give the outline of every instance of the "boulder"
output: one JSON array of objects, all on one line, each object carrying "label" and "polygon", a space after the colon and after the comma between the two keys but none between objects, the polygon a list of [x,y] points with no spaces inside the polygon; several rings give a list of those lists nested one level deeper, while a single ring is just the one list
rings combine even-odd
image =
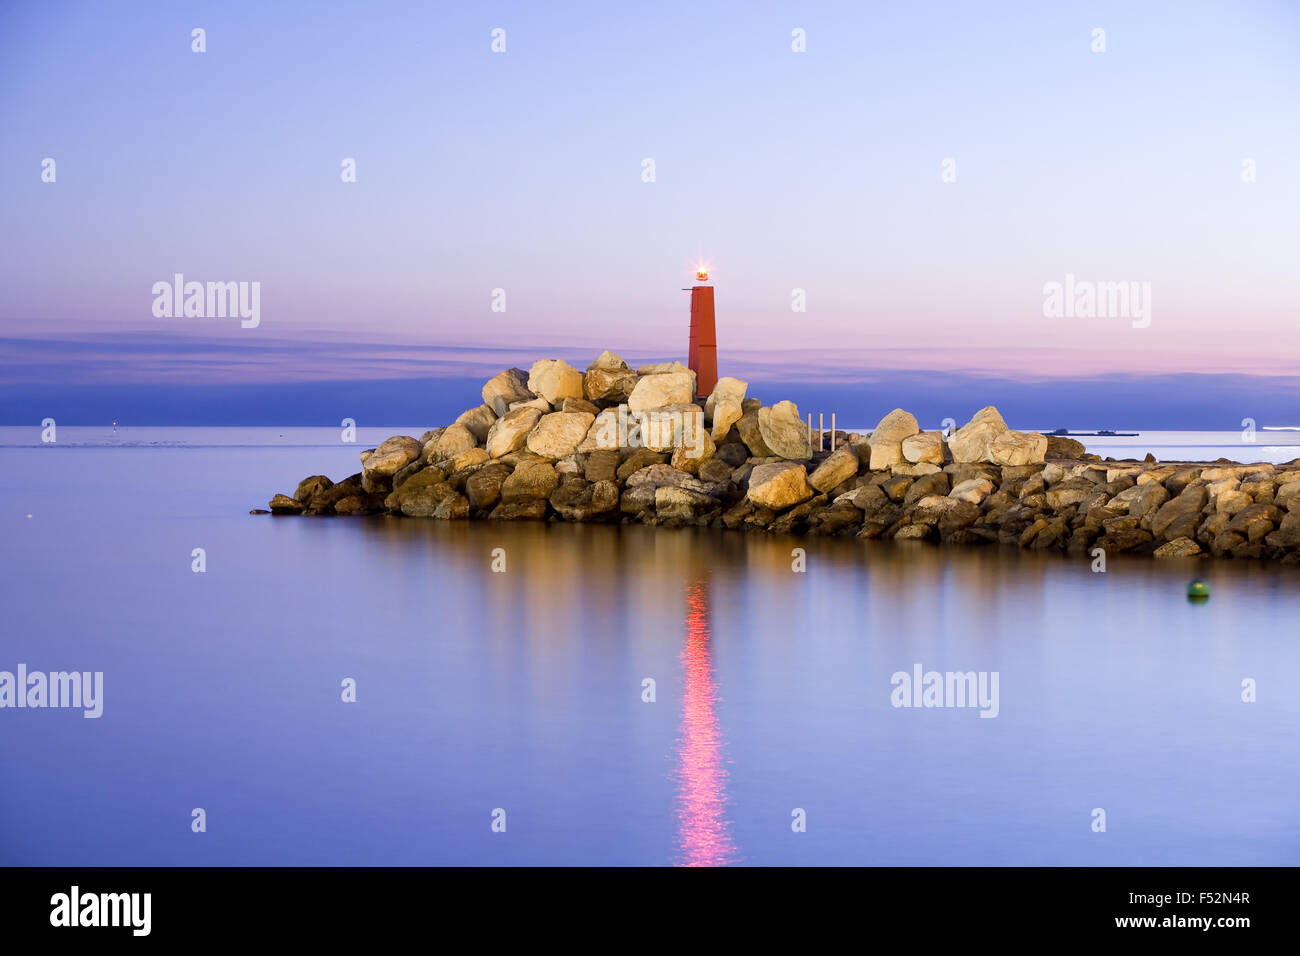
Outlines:
[{"label": "boulder", "polygon": [[809,517],[809,532],[818,535],[839,535],[855,529],[862,523],[862,513],[847,500],[839,499],[829,506],[813,512]]},{"label": "boulder", "polygon": [[800,418],[797,406],[792,401],[782,401],[771,407],[760,407],[758,411],[758,426],[763,442],[775,455],[788,460],[809,460],[812,456],[807,425]]},{"label": "boulder", "polygon": [[611,481],[590,482],[577,476],[568,476],[562,480],[549,499],[552,508],[568,521],[589,521],[614,513],[618,507],[619,495],[617,486]]},{"label": "boulder", "polygon": [[750,474],[747,497],[757,505],[778,511],[794,505],[813,497],[813,489],[808,485],[805,465],[787,461],[756,466]]},{"label": "boulder", "polygon": [[896,475],[900,474],[904,474],[915,477],[936,473],[942,470],[939,465],[931,462],[922,462],[917,464],[905,463],[900,463],[889,467],[891,472]]},{"label": "boulder", "polygon": [[463,520],[469,517],[469,501],[463,494],[454,493],[443,498],[438,504],[431,517],[444,520]]},{"label": "boulder", "polygon": [[639,379],[636,372],[626,367],[598,367],[588,369],[584,377],[584,390],[587,398],[592,401],[614,402],[619,403],[627,402]]},{"label": "boulder", "polygon": [[384,511],[384,494],[353,494],[340,499],[334,507],[335,514],[344,515],[365,515],[378,513]]},{"label": "boulder", "polygon": [[497,416],[492,407],[486,404],[467,410],[457,417],[454,424],[461,425],[468,429],[479,444],[485,441],[491,426],[496,422]]},{"label": "boulder", "polygon": [[1046,459],[1081,459],[1086,452],[1086,447],[1080,442],[1070,437],[1047,435],[1046,438],[1047,442]]},{"label": "boulder", "polygon": [[1266,536],[1266,541],[1270,546],[1289,549],[1300,548],[1300,510],[1292,509],[1281,520],[1276,530]]},{"label": "boulder", "polygon": [[919,434],[921,430],[915,416],[900,408],[896,408],[884,416],[871,431],[868,440],[900,443],[906,438]]},{"label": "boulder", "polygon": [[677,487],[685,487],[698,491],[704,491],[704,485],[692,475],[663,463],[656,463],[632,473],[625,481],[627,489],[648,486],[655,488],[670,485]]},{"label": "boulder", "polygon": [[741,404],[732,400],[723,399],[714,404],[712,412],[712,437],[715,443],[723,441],[733,426],[738,423],[743,413]]},{"label": "boulder", "polygon": [[334,512],[337,502],[348,496],[362,493],[362,474],[358,473],[334,484],[329,488],[317,491],[307,503],[307,510],[311,512],[329,514]]},{"label": "boulder", "polygon": [[696,447],[706,433],[703,423],[703,412],[699,406],[687,402],[650,409],[632,416],[632,421],[637,424],[635,430],[629,429],[629,444],[643,446],[659,452],[672,452],[681,446]]},{"label": "boulder", "polygon": [[642,366],[636,369],[637,374],[641,376],[657,374],[682,373],[689,372],[693,377],[694,375],[687,366],[676,360],[673,361]]},{"label": "boulder", "polygon": [[477,510],[485,510],[494,507],[499,501],[502,484],[511,472],[509,466],[499,462],[494,462],[476,470],[466,481],[464,492],[471,507]]},{"label": "boulder", "polygon": [[461,452],[451,459],[447,470],[450,475],[464,474],[491,460],[485,449],[475,447]]},{"label": "boulder", "polygon": [[421,447],[415,438],[408,436],[394,436],[384,441],[370,454],[363,453],[363,475],[382,476],[390,477],[410,462],[420,456]]},{"label": "boulder", "polygon": [[990,446],[989,460],[995,464],[1003,466],[1019,466],[1044,462],[1048,443],[1046,437],[1038,433],[1008,430],[996,436]]},{"label": "boulder", "polygon": [[[1046,491],[1046,504],[1054,511],[1059,511],[1071,505],[1080,503],[1096,490],[1096,486],[1089,480],[1081,477],[1076,477],[1064,480],[1054,485]],[[1123,507],[1127,509],[1127,502],[1123,502]],[[1021,501],[1026,500],[1023,494]]]},{"label": "boulder", "polygon": [[708,421],[716,423],[715,410],[719,402],[732,403],[739,411],[747,393],[748,383],[733,377],[723,377],[718,380],[712,392],[706,400],[704,407],[705,416]]},{"label": "boulder", "polygon": [[508,410],[511,411],[522,408],[534,408],[545,414],[549,413],[554,410],[552,406],[546,399],[538,397],[530,400],[511,403]]},{"label": "boulder", "polygon": [[498,417],[504,416],[512,403],[533,399],[537,396],[528,388],[529,374],[522,369],[512,368],[499,373],[483,385],[481,395],[484,403],[489,406]]},{"label": "boulder", "polygon": [[617,451],[621,446],[621,442],[624,437],[620,435],[620,414],[618,409],[610,408],[599,412],[595,417],[586,435],[577,447],[577,453],[587,453],[600,449]]},{"label": "boulder", "polygon": [[643,411],[678,404],[691,403],[694,397],[695,377],[694,372],[684,371],[669,372],[645,375],[638,379],[627,401],[628,408],[632,411]]},{"label": "boulder", "polygon": [[578,446],[584,439],[595,419],[594,415],[584,412],[555,412],[541,417],[527,435],[526,446],[529,451],[546,458],[559,459],[575,453]]},{"label": "boulder", "polygon": [[688,489],[669,485],[656,488],[654,502],[657,515],[665,519],[692,520],[718,507],[718,500],[706,494]]},{"label": "boulder", "polygon": [[333,486],[333,482],[328,477],[321,475],[308,477],[299,483],[292,497],[296,502],[307,503],[319,492],[327,490]]},{"label": "boulder", "polygon": [[722,460],[733,468],[738,467],[746,462],[750,456],[749,450],[743,442],[736,441],[719,444],[715,453],[715,458]]},{"label": "boulder", "polygon": [[409,463],[392,476],[391,483],[394,489],[398,488],[408,479],[426,467],[426,463],[421,459],[417,459]]},{"label": "boulder", "polygon": [[1149,515],[1154,516],[1167,501],[1169,496],[1167,489],[1160,483],[1150,482],[1135,486],[1138,492],[1129,503],[1129,515],[1141,519]]},{"label": "boulder", "polygon": [[1153,556],[1160,559],[1171,558],[1189,557],[1198,555],[1202,553],[1200,545],[1189,537],[1181,536],[1155,549]]},{"label": "boulder", "polygon": [[924,431],[904,438],[901,442],[901,451],[903,459],[911,463],[926,463],[943,464],[945,456],[945,449],[942,433],[938,431]]},{"label": "boulder", "polygon": [[697,475],[701,481],[715,484],[729,481],[733,470],[731,466],[718,458],[714,457],[702,463],[699,467]]},{"label": "boulder", "polygon": [[574,398],[570,397],[563,400],[559,410],[564,412],[575,413],[589,413],[593,418],[600,413],[601,409],[593,403],[585,399]]},{"label": "boulder", "polygon": [[949,497],[977,504],[982,503],[986,497],[996,489],[994,483],[987,478],[977,477],[957,483],[949,493]]},{"label": "boulder", "polygon": [[629,516],[639,515],[653,507],[657,489],[651,485],[647,484],[625,489],[621,494],[619,502],[620,511]]},{"label": "boulder", "polygon": [[1282,518],[1282,513],[1273,505],[1261,503],[1254,503],[1241,510],[1231,519],[1225,531],[1241,534],[1252,544],[1263,541],[1268,534],[1273,531]]},{"label": "boulder", "polygon": [[498,458],[524,448],[529,433],[543,415],[537,408],[525,407],[508,412],[496,421],[490,430],[486,440],[486,449],[491,457]]},{"label": "boulder", "polygon": [[1107,533],[1096,540],[1095,544],[1110,554],[1122,553],[1148,547],[1153,541],[1152,535],[1148,532],[1139,528],[1126,528]]},{"label": "boulder", "polygon": [[277,494],[268,502],[268,507],[273,515],[292,515],[301,513],[306,505],[299,501],[282,494]]},{"label": "boulder", "polygon": [[[461,497],[453,486],[445,480],[441,471],[436,468],[428,468],[409,479],[398,489],[388,496],[385,503],[390,509],[412,517],[432,517],[436,515],[440,506],[447,497]],[[466,500],[466,512],[469,505]]]},{"label": "boulder", "polygon": [[559,483],[559,477],[554,468],[548,461],[530,461],[520,464],[503,483],[501,489],[501,499],[504,504],[510,504],[530,499],[548,499]]},{"label": "boulder", "polygon": [[[363,492],[370,493],[386,494],[393,490],[393,476],[367,470],[363,468],[361,484]],[[397,472],[402,473],[406,466]]]},{"label": "boulder", "polygon": [[1287,511],[1300,512],[1300,480],[1291,479],[1282,481],[1276,489],[1274,500],[1276,506]]},{"label": "boulder", "polygon": [[528,389],[537,396],[554,406],[559,404],[566,398],[583,398],[583,375],[562,359],[534,361],[528,377]]},{"label": "boulder", "polygon": [[668,460],[668,456],[646,448],[637,448],[619,465],[616,476],[619,481],[626,482],[635,473],[652,465],[664,463]]},{"label": "boulder", "polygon": [[737,421],[735,426],[743,443],[753,457],[760,458],[772,457],[774,453],[764,442],[759,424],[759,407],[743,410],[742,416]]},{"label": "boulder", "polygon": [[503,502],[497,505],[488,516],[490,520],[512,521],[519,520],[543,520],[546,516],[548,504],[545,499],[526,499],[508,503]]},{"label": "boulder", "polygon": [[915,480],[914,476],[904,475],[895,475],[882,482],[879,486],[884,493],[893,501],[901,503]]},{"label": "boulder", "polygon": [[587,366],[587,371],[598,369],[614,369],[629,370],[630,367],[627,362],[618,355],[610,350],[605,350]]},{"label": "boulder", "polygon": [[881,470],[903,462],[902,441],[918,434],[920,429],[915,416],[905,410],[896,408],[884,416],[872,431],[867,441],[870,452],[868,466],[870,470]]},{"label": "boulder", "polygon": [[587,454],[584,471],[584,477],[590,482],[594,483],[604,480],[615,480],[620,461],[618,450],[601,449],[593,451]]},{"label": "boulder", "polygon": [[947,473],[937,472],[916,478],[903,496],[903,504],[908,507],[923,498],[932,496],[943,498],[948,496],[951,489],[951,478]]},{"label": "boulder", "polygon": [[673,449],[670,460],[672,467],[693,475],[698,474],[701,466],[713,458],[716,447],[708,432],[704,429],[701,422],[698,428],[686,434],[686,440]]},{"label": "boulder", "polygon": [[955,462],[968,462],[991,461],[993,441],[1008,429],[1001,416],[993,406],[986,406],[974,415],[968,423],[950,436],[948,442],[949,449]]},{"label": "boulder", "polygon": [[466,425],[457,423],[446,428],[438,438],[427,445],[423,450],[424,462],[431,463],[451,459],[462,452],[477,447],[478,441],[475,436]]},{"label": "boulder", "polygon": [[1223,490],[1215,499],[1215,510],[1222,513],[1232,516],[1237,514],[1253,504],[1253,499],[1245,492],[1238,490]]},{"label": "boulder", "polygon": [[819,493],[826,493],[857,474],[859,463],[856,453],[849,447],[840,447],[822,462],[809,477],[809,482]]},{"label": "boulder", "polygon": [[[1188,486],[1176,497],[1169,499],[1160,506],[1152,518],[1151,529],[1156,538],[1178,537],[1187,535],[1186,523],[1190,521],[1193,530],[1199,522],[1201,513],[1208,499],[1208,494],[1204,485],[1193,484]],[[1179,533],[1171,535],[1166,533],[1179,523]]]}]

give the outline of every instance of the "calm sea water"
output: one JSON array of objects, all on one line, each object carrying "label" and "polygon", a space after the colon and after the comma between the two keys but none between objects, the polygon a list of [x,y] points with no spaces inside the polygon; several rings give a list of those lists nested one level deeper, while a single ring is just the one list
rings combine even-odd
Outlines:
[{"label": "calm sea water", "polygon": [[[690,530],[253,516],[246,512],[311,472],[339,478],[356,470],[356,451],[402,429],[381,428],[340,446],[336,430],[60,429],[56,446],[40,446],[38,429],[0,429],[0,463],[8,482],[1,519],[5,608],[0,669],[103,671],[103,717],[67,710],[0,709],[0,864],[1294,864],[1300,862],[1300,764],[1293,758],[1300,721],[1300,570],[1239,561],[1198,566],[1116,557],[1097,575],[1087,558]],[[891,676],[914,669],[998,673],[998,717],[984,720],[974,708],[893,708]],[[1239,445],[1195,457],[1290,460],[1299,450],[1243,455]],[[1183,595],[1193,574],[1210,581],[1211,601],[1191,605]],[[192,809],[206,810],[207,832],[191,832]],[[794,547],[806,548],[806,573],[791,571]],[[343,679],[356,680],[357,702],[341,701]],[[206,573],[191,571],[193,548],[205,549]],[[1093,808],[1106,810],[1106,833],[1092,832]],[[1257,681],[1257,702],[1241,701],[1245,678]],[[794,810],[806,815],[806,832],[791,832]],[[491,830],[496,809],[505,810],[506,832]]]}]

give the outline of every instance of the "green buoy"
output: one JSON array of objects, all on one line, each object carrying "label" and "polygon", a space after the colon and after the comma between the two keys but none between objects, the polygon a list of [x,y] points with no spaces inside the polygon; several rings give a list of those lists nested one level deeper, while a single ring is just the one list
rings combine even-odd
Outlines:
[{"label": "green buoy", "polygon": [[1187,589],[1187,595],[1190,600],[1201,602],[1208,600],[1210,593],[1208,585],[1199,579],[1189,582]]}]

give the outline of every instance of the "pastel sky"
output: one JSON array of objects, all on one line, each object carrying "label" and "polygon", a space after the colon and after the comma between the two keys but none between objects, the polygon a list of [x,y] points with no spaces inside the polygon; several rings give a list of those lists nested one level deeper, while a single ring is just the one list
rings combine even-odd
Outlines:
[{"label": "pastel sky", "polygon": [[[702,258],[714,266],[722,373],[731,357],[769,366],[802,349],[805,375],[859,367],[969,371],[1037,379],[1097,374],[1234,373],[1292,375],[1300,364],[1300,3],[1276,2],[712,3],[11,3],[0,12],[0,285],[7,352],[0,382],[42,384],[77,374],[136,384],[191,375],[199,383],[377,376],[371,354],[382,349],[541,348],[678,357],[685,348],[689,269]],[[261,282],[261,326],[243,330],[235,319],[154,318],[152,285],[179,272],[194,280]],[[1128,318],[1045,318],[1043,285],[1065,279],[1150,282],[1151,325],[1136,329]],[[103,362],[102,344],[151,343]],[[206,30],[206,53],[191,52],[192,28]],[[357,183],[341,182],[343,159],[356,159]],[[57,182],[41,182],[45,157],[56,160]],[[506,52],[492,53],[492,29],[505,29]],[[805,289],[807,312],[791,311],[793,289]],[[806,30],[806,53],[792,52],[793,30]],[[490,311],[496,288],[506,290],[507,311]],[[390,374],[419,374],[422,365],[403,360]],[[1105,29],[1105,53],[1092,52],[1094,27]],[[298,344],[332,343],[306,361]],[[941,180],[944,159],[955,161],[956,182]],[[643,159],[654,160],[655,181],[643,182]]]}]

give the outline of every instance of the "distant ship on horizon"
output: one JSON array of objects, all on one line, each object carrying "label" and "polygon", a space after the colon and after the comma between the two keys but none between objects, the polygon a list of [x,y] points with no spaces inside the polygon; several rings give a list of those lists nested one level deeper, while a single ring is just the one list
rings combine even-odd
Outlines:
[{"label": "distant ship on horizon", "polygon": [[1075,431],[1063,428],[1059,428],[1045,434],[1058,437],[1071,437],[1075,436],[1094,437],[1138,437],[1138,433],[1133,433],[1117,432],[1112,430],[1104,429],[1093,431]]}]

